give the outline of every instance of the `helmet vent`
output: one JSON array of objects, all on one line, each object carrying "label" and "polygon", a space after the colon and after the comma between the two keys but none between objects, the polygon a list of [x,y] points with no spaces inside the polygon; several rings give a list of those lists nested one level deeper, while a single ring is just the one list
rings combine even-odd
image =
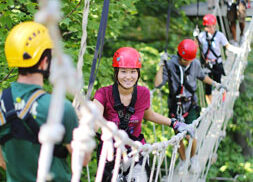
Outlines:
[{"label": "helmet vent", "polygon": [[23,58],[24,60],[31,59],[31,56],[27,53],[26,52],[23,54]]}]

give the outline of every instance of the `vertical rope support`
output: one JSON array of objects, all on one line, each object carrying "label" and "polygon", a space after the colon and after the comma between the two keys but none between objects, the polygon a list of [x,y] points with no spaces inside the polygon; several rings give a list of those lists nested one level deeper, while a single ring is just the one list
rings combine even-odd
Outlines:
[{"label": "vertical rope support", "polygon": [[52,65],[50,73],[50,80],[54,87],[52,94],[52,99],[50,105],[47,121],[41,128],[39,134],[39,140],[42,144],[39,159],[39,163],[37,175],[37,182],[44,182],[53,178],[53,177],[49,175],[49,172],[51,164],[54,145],[62,140],[65,130],[61,122],[64,110],[64,104],[65,94],[67,90],[72,94],[73,94],[80,90],[81,86],[81,82],[72,64],[71,58],[63,53],[63,49],[61,44],[61,40],[60,31],[58,27],[58,23],[60,20],[60,2],[56,0],[39,0],[39,6],[40,10],[36,13],[35,17],[35,21],[42,23],[46,25],[54,45],[54,48],[52,61]]},{"label": "vertical rope support", "polygon": [[[150,98],[151,102],[150,105],[152,106],[153,99],[154,93],[156,89],[154,89],[150,91]],[[153,127],[153,133],[155,137],[155,142],[157,142],[156,128],[155,123],[152,123]]]},{"label": "vertical rope support", "polygon": [[[82,70],[84,62],[83,58],[86,50],[87,44],[87,28],[88,20],[89,8],[90,0],[85,0],[84,3],[83,13],[82,26],[82,35],[80,49],[78,59],[77,68],[77,72],[80,78],[83,78],[83,74]],[[73,103],[73,104],[77,110],[79,104],[78,103],[76,94]],[[82,93],[81,89],[80,92]]]},{"label": "vertical rope support", "polygon": [[180,141],[181,140],[177,141],[178,142],[174,145],[172,154],[171,159],[169,171],[168,181],[166,182],[172,182],[172,181],[174,170],[175,163],[176,159],[176,155],[179,147],[179,143]]},{"label": "vertical rope support", "polygon": [[120,166],[121,159],[121,155],[122,153],[121,148],[118,148],[116,153],[116,157],[113,173],[112,182],[116,182]]},{"label": "vertical rope support", "polygon": [[[55,77],[54,84],[54,89],[52,95],[52,100],[50,105],[49,114],[47,121],[47,123],[42,126],[39,133],[39,139],[42,144],[39,159],[38,173],[37,178],[37,182],[45,182],[46,180],[52,178],[48,174],[50,168],[54,146],[54,144],[62,139],[64,132],[64,127],[60,124],[63,112],[64,101],[65,95],[65,90],[64,80],[59,78],[57,73],[52,73]],[[56,65],[62,66],[63,62],[62,54],[61,50],[61,46],[59,42],[60,38],[59,35],[59,31],[57,27],[57,23],[59,19],[60,14],[59,5],[59,1],[40,1],[40,11],[36,15],[38,21],[42,23],[46,23],[49,29],[49,33],[53,40],[55,49],[54,56],[57,58],[53,58]],[[55,133],[57,130],[58,137],[54,136],[49,133]],[[54,10],[50,14],[49,10]]]},{"label": "vertical rope support", "polygon": [[155,168],[156,160],[158,153],[157,151],[153,151],[154,156],[153,159],[152,167],[150,176],[149,181],[150,182],[152,182],[153,177]]},{"label": "vertical rope support", "polygon": [[[81,106],[81,117],[79,127],[74,130],[73,133],[73,139],[71,143],[71,146],[73,150],[72,155],[71,165],[72,167],[72,177],[71,182],[80,182],[80,180],[82,172],[83,164],[83,160],[85,159],[85,155],[88,155],[95,147],[95,142],[93,138],[95,134],[94,129],[94,122],[96,114],[96,110],[95,105],[91,102],[86,103],[89,104],[91,109],[93,107],[93,111],[89,111],[88,107]],[[88,175],[88,180],[90,180],[89,177],[89,172]]]},{"label": "vertical rope support", "polygon": [[[161,90],[159,90],[158,95],[160,102],[160,110],[162,115],[164,115],[165,114],[163,109],[162,102],[162,95],[163,97]],[[168,171],[167,156],[165,152],[165,160],[164,158],[165,166],[165,171],[166,177],[168,175]],[[166,126],[162,125],[162,135],[165,139],[166,138],[165,135],[165,127]]]},{"label": "vertical rope support", "polygon": [[162,163],[163,160],[165,155],[166,150],[165,149],[161,151],[159,157],[158,161],[156,174],[155,181],[156,182],[158,181],[158,177],[159,177],[160,170]]}]

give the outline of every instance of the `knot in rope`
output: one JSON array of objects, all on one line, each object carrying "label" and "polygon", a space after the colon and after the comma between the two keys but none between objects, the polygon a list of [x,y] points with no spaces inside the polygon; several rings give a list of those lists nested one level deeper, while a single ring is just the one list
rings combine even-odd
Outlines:
[{"label": "knot in rope", "polygon": [[51,123],[49,124],[45,124],[41,126],[39,134],[39,139],[40,143],[48,142],[49,143],[57,143],[61,141],[65,131],[64,127],[61,124],[57,123]]}]

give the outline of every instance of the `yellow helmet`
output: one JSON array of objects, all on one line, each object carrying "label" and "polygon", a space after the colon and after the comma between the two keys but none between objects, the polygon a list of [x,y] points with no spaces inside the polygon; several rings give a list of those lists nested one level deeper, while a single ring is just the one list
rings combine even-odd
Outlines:
[{"label": "yellow helmet", "polygon": [[22,68],[30,67],[34,66],[39,60],[44,50],[48,49],[52,49],[53,46],[52,41],[49,35],[47,28],[41,24],[34,22],[30,21],[28,22],[24,22],[17,25],[10,31],[5,42],[5,53],[9,68],[10,67],[24,67]]}]

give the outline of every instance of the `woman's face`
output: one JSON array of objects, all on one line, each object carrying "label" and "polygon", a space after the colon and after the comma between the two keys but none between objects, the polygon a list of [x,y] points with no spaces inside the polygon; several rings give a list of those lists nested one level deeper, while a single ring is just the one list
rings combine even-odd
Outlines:
[{"label": "woman's face", "polygon": [[119,68],[118,77],[118,81],[122,87],[128,89],[133,87],[137,81],[138,79],[138,73],[137,69],[133,68]]}]

